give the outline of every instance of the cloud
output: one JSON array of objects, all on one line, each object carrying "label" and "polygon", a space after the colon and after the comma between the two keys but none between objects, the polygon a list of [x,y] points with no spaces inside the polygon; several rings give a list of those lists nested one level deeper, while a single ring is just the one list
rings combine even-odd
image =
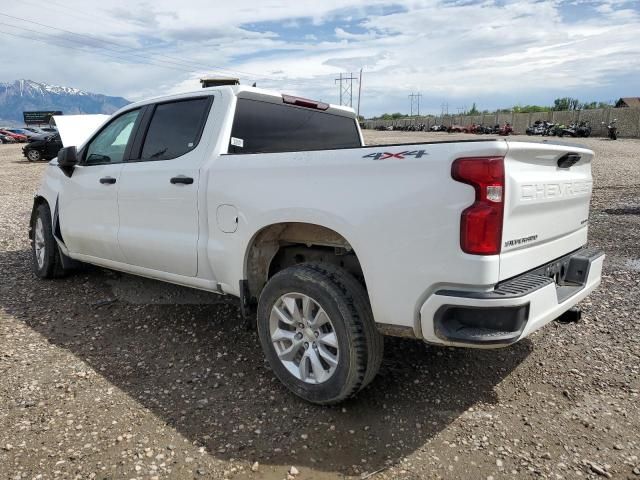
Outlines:
[{"label": "cloud", "polygon": [[[122,0],[105,0],[90,10],[83,0],[67,0],[68,7],[53,1],[26,15],[16,2],[6,5],[1,12],[92,37],[88,38],[1,16],[0,32],[6,56],[1,80],[30,77],[92,91],[121,95],[135,100],[151,95],[198,88],[198,78],[205,75],[239,76],[244,83],[258,82],[260,86],[336,102],[339,91],[333,80],[340,74],[364,70],[362,106],[366,115],[407,109],[409,92],[421,92],[423,109],[439,112],[441,102],[464,105],[476,102],[479,108],[505,107],[517,103],[548,103],[558,96],[571,95],[586,100],[607,100],[640,92],[640,79],[635,75],[640,67],[640,15],[637,0],[574,1],[546,0],[531,2],[485,0],[477,2],[463,1],[416,0],[402,4],[377,0],[286,1],[275,3],[240,0],[224,3],[205,0],[183,0],[178,9],[172,0],[156,0],[152,3]],[[4,30],[27,38],[3,35]],[[26,27],[42,33],[26,32]]]}]

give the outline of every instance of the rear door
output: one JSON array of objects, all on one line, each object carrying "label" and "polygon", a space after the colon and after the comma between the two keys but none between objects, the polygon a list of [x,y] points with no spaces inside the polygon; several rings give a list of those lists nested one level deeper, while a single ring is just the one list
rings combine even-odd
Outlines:
[{"label": "rear door", "polygon": [[506,279],[523,272],[527,271],[579,248],[586,244],[590,200],[592,189],[591,162],[594,153],[584,148],[575,146],[510,141],[505,163],[505,187],[506,191],[500,267],[500,280]]},{"label": "rear door", "polygon": [[202,164],[208,141],[201,136],[213,100],[210,96],[164,102],[148,107],[145,113],[145,118],[134,143],[130,160],[123,165],[118,196],[120,223],[118,235],[119,244],[128,264],[183,276],[197,276],[198,202],[199,170]]}]

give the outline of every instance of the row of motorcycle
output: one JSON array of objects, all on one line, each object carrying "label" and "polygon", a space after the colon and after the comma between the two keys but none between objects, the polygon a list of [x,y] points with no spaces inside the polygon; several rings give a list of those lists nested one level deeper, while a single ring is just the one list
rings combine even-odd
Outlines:
[{"label": "row of motorcycle", "polygon": [[378,131],[409,131],[413,132],[424,131],[429,131],[426,124],[422,123],[420,124],[396,125],[389,126],[377,125],[374,129]]},{"label": "row of motorcycle", "polygon": [[[526,135],[556,136],[561,137],[567,136],[574,137],[590,137],[592,130],[589,121],[574,122],[568,125],[551,123],[546,121],[538,120],[531,126],[526,129]],[[617,120],[614,119],[607,125],[608,137],[613,140],[617,140],[617,128],[616,124]],[[605,121],[601,123],[605,126]]]},{"label": "row of motorcycle", "polygon": [[[512,126],[508,123],[501,125],[497,124],[492,126],[472,123],[471,125],[464,126],[455,124],[447,126],[439,124],[429,127],[423,123],[389,126],[376,125],[375,130],[386,131],[403,131],[418,132],[423,131],[456,133],[489,134],[506,136],[515,133]],[[590,123],[586,121],[574,122],[568,125],[557,123],[553,123],[546,121],[538,120],[525,130],[527,135],[553,136],[564,137],[564,136],[575,137],[590,137],[592,130]],[[617,119],[614,119],[607,124],[608,137],[613,140],[617,140],[618,132],[616,124]],[[605,126],[605,121],[601,123]]]},{"label": "row of motorcycle", "polygon": [[575,122],[569,125],[559,124],[538,120],[525,130],[527,135],[556,136],[562,137],[564,136],[579,137],[589,137],[591,134],[591,127],[588,121]]},{"label": "row of motorcycle", "polygon": [[449,126],[441,125],[433,125],[430,127],[423,123],[417,124],[400,125],[388,126],[384,126],[380,125],[375,127],[375,130],[382,131],[407,131],[412,132],[427,131],[436,132],[459,133],[488,134],[507,135],[515,133],[512,127],[508,122],[501,126],[497,124],[493,126],[487,126],[480,124],[473,124],[465,126],[453,124]]}]

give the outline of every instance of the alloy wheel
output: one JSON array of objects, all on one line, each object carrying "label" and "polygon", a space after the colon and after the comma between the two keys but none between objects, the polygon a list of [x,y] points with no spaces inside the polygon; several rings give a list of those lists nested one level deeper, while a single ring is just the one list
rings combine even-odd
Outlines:
[{"label": "alloy wheel", "polygon": [[45,243],[44,228],[43,223],[41,218],[37,218],[35,227],[34,238],[34,244],[35,254],[38,266],[41,270],[44,266],[46,250]]},{"label": "alloy wheel", "polygon": [[335,372],[339,359],[339,347],[335,328],[328,315],[318,302],[309,296],[301,293],[287,293],[279,298],[272,307],[269,323],[271,341],[278,357],[282,363],[293,376],[306,383],[313,384],[319,384],[325,382],[331,378]]}]

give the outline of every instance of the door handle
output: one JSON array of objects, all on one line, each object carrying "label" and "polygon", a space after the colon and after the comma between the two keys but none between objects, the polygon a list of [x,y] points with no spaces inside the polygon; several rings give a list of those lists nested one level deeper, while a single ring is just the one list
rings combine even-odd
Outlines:
[{"label": "door handle", "polygon": [[173,184],[183,184],[188,185],[193,184],[194,180],[193,178],[181,175],[179,176],[173,177],[170,179],[170,183]]},{"label": "door handle", "polygon": [[101,184],[115,184],[116,182],[116,178],[110,177],[104,177],[99,180]]}]

